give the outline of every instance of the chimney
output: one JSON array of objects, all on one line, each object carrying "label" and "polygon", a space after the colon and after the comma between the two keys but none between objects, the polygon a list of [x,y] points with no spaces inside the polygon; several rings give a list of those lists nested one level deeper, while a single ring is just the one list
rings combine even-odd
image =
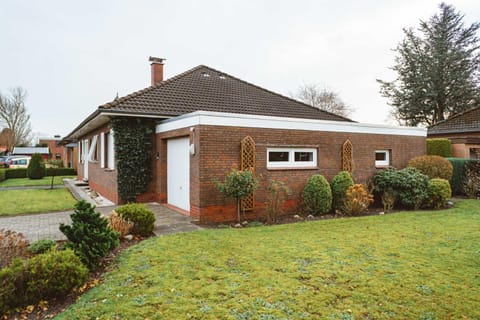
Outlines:
[{"label": "chimney", "polygon": [[150,55],[149,60],[151,63],[151,84],[152,86],[157,84],[162,81],[163,81],[163,71],[164,61],[167,60],[163,58],[151,57]]}]

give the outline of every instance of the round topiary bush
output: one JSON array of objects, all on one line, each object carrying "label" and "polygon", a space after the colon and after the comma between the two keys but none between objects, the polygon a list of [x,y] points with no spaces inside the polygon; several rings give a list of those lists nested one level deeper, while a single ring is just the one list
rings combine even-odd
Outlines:
[{"label": "round topiary bush", "polygon": [[38,153],[34,153],[36,154],[33,154],[30,160],[29,164],[27,168],[27,177],[30,179],[41,179],[46,176],[44,175],[46,174],[45,167],[43,160],[40,154]]},{"label": "round topiary bush", "polygon": [[344,212],[344,205],[346,193],[349,187],[354,185],[354,183],[350,173],[347,171],[341,171],[333,178],[331,183],[332,197],[332,208],[339,211]]},{"label": "round topiary bush", "polygon": [[425,206],[430,208],[437,209],[441,208],[446,204],[447,199],[451,197],[452,193],[449,181],[444,179],[436,178],[430,180],[428,186],[428,196],[425,202]]},{"label": "round topiary bush", "polygon": [[314,215],[327,213],[331,210],[332,200],[332,194],[330,186],[328,182],[322,175],[317,174],[310,177],[302,193],[303,203],[305,213]]},{"label": "round topiary bush", "polygon": [[146,237],[151,235],[153,231],[154,227],[155,217],[154,213],[150,210],[143,204],[132,203],[116,208],[115,211],[124,219],[133,223],[133,227],[130,233]]},{"label": "round topiary bush", "polygon": [[453,167],[451,163],[446,159],[442,157],[433,155],[428,155],[426,156],[421,156],[413,158],[409,161],[408,166],[413,167],[417,169],[422,173],[426,175],[431,179],[438,178],[449,180],[451,179],[453,171]]}]

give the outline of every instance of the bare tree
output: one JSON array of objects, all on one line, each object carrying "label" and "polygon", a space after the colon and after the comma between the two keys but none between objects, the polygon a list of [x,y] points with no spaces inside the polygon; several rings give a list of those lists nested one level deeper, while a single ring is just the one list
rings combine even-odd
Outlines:
[{"label": "bare tree", "polygon": [[297,91],[294,97],[316,108],[345,117],[349,117],[354,110],[351,106],[347,105],[340,97],[338,93],[328,89],[324,87],[321,87],[317,84],[302,84]]},{"label": "bare tree", "polygon": [[31,134],[30,117],[25,106],[26,91],[22,87],[17,87],[10,90],[10,96],[5,96],[0,93],[0,124],[9,130],[12,139],[8,139],[7,149],[11,151],[15,145],[28,143]]}]

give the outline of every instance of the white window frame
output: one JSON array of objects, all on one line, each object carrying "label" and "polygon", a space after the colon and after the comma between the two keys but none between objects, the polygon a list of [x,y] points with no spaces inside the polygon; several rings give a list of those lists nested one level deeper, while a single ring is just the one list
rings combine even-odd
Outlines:
[{"label": "white window frame", "polygon": [[115,160],[114,140],[114,131],[110,129],[110,133],[107,140],[107,150],[108,154],[107,159],[107,165],[108,169],[113,170],[114,170]]},{"label": "white window frame", "polygon": [[[378,167],[385,167],[390,166],[391,152],[390,150],[384,149],[382,150],[376,150],[375,153],[375,166]],[[376,154],[378,153],[384,153],[385,155],[385,160],[376,160]]]},{"label": "white window frame", "polygon": [[106,133],[102,132],[100,134],[100,168],[105,168],[105,134]]},{"label": "white window frame", "polygon": [[[317,154],[318,150],[315,148],[267,148],[267,169],[282,168],[308,168],[317,167]],[[270,152],[288,152],[289,156],[289,160],[280,162],[278,161],[270,161]],[[295,152],[309,152],[313,153],[313,161],[295,161]]]},{"label": "white window frame", "polygon": [[98,135],[94,135],[91,141],[91,144],[88,150],[88,161],[90,162],[94,162],[96,161],[94,157],[97,151],[97,145]]}]

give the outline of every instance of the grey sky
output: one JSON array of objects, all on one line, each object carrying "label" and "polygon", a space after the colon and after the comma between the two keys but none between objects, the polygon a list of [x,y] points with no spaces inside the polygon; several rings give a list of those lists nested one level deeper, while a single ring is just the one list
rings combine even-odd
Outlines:
[{"label": "grey sky", "polygon": [[[5,94],[10,87],[20,86],[28,90],[27,107],[30,113],[34,132],[44,135],[67,134],[98,106],[112,100],[117,93],[121,96],[148,86],[150,79],[148,56],[166,57],[165,74],[168,78],[202,63],[279,93],[287,95],[294,92],[303,83],[318,83],[337,91],[345,102],[357,109],[352,118],[358,121],[370,123],[385,123],[390,108],[381,96],[375,79],[391,80],[395,76],[388,68],[393,65],[394,54],[391,50],[403,39],[403,27],[417,27],[420,19],[425,20],[438,11],[438,1],[424,0],[372,1],[158,1],[42,1],[0,0],[0,91]],[[465,23],[480,21],[480,0],[447,1],[465,14]]]}]

